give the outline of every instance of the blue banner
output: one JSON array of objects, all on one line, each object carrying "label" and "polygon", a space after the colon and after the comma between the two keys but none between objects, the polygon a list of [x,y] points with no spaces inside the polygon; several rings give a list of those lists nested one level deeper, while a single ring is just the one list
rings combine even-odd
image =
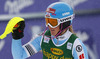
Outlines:
[{"label": "blue banner", "polygon": [[16,14],[27,13],[40,12],[44,12],[49,4],[53,3],[54,2],[59,2],[57,1],[65,2],[69,4],[74,8],[76,9],[74,10],[79,10],[86,9],[84,10],[91,9],[96,9],[100,8],[100,6],[99,8],[100,2],[99,4],[100,0],[49,0],[51,1],[45,0],[1,0],[0,3],[0,15],[4,14],[2,15],[7,14]]}]

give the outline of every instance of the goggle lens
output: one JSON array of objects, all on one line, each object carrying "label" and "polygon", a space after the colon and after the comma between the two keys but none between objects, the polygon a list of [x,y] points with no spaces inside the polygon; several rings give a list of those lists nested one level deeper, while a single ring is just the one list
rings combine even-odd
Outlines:
[{"label": "goggle lens", "polygon": [[45,18],[46,22],[46,25],[48,25],[48,23],[53,26],[53,27],[58,25],[58,23],[57,19],[47,18]]}]

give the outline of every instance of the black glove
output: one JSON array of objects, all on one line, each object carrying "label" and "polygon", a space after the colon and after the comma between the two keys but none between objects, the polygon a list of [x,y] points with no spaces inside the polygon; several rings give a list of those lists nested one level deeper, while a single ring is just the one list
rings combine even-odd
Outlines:
[{"label": "black glove", "polygon": [[13,29],[12,35],[13,39],[17,40],[23,37],[24,37],[24,32],[23,34],[25,26],[25,21],[21,21],[15,25]]}]

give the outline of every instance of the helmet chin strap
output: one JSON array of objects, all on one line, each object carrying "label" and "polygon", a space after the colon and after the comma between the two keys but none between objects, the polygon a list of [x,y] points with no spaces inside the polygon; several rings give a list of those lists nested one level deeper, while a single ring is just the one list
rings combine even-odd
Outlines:
[{"label": "helmet chin strap", "polygon": [[62,30],[63,24],[62,22],[60,31],[56,34],[54,38],[55,38],[61,34],[64,30],[68,29],[71,25]]},{"label": "helmet chin strap", "polygon": [[[61,34],[64,30],[68,29],[71,25],[65,28],[66,29],[61,29],[63,28],[63,24],[62,22],[60,31],[56,34],[54,38],[55,38]],[[56,42],[57,46],[59,44],[59,40],[57,38],[57,44]],[[53,38],[52,37],[52,39],[53,39]]]},{"label": "helmet chin strap", "polygon": [[54,38],[55,38],[61,34],[62,32],[63,23],[61,23],[61,27],[57,34],[56,34]]}]

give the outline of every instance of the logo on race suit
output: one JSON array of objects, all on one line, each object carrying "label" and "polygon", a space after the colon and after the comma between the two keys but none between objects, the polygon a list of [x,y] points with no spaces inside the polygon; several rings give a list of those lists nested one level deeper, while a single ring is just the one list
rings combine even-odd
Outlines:
[{"label": "logo on race suit", "polygon": [[56,15],[55,12],[56,10],[52,8],[47,8],[46,12],[47,12],[46,16],[49,17],[50,17],[50,13],[52,13],[52,15]]},{"label": "logo on race suit", "polygon": [[67,49],[71,50],[72,48],[72,43],[68,42],[67,45]]},{"label": "logo on race suit", "polygon": [[81,54],[79,57],[79,59],[84,59],[84,54]]},{"label": "logo on race suit", "polygon": [[63,53],[64,52],[60,49],[56,48],[51,48],[51,52],[56,55],[62,55]]},{"label": "logo on race suit", "polygon": [[77,45],[76,48],[76,49],[77,52],[81,52],[82,50],[82,46],[81,45]]},{"label": "logo on race suit", "polygon": [[49,43],[50,38],[46,36],[44,36],[44,41],[45,43]]}]

